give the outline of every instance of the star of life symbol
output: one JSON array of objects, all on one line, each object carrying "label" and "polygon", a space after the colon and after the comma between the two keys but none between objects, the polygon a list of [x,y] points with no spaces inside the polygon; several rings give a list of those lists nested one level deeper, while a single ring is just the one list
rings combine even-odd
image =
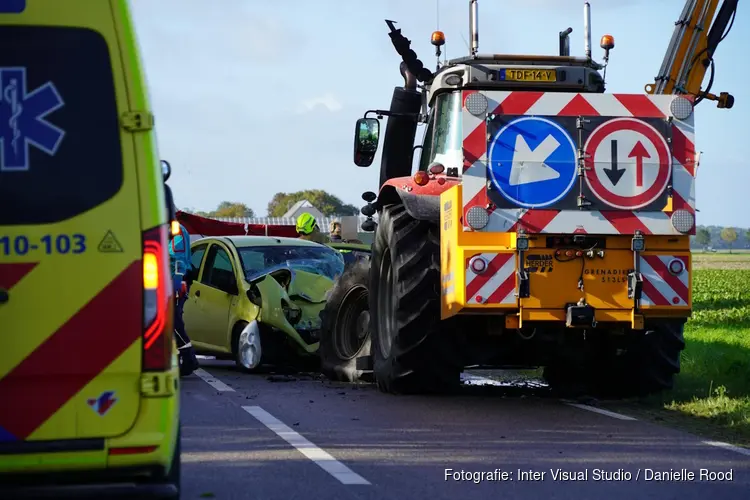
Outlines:
[{"label": "star of life symbol", "polygon": [[30,167],[29,162],[30,144],[51,156],[55,155],[66,132],[45,120],[46,116],[63,107],[64,103],[53,83],[49,82],[27,93],[26,68],[20,67],[0,67],[0,171],[28,171]]}]

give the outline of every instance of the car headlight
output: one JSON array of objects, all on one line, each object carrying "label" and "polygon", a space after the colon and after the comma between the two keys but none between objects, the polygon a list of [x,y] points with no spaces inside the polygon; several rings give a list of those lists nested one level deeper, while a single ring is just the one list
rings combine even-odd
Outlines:
[{"label": "car headlight", "polygon": [[297,324],[300,321],[302,313],[301,309],[292,307],[284,301],[282,301],[282,310],[285,317],[290,324],[293,325]]}]

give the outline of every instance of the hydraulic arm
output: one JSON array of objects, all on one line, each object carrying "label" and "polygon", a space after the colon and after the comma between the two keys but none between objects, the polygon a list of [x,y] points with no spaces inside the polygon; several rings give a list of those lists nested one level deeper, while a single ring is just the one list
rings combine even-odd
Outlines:
[{"label": "hydraulic arm", "polygon": [[[727,92],[721,92],[718,96],[710,93],[714,78],[715,68],[713,56],[720,42],[725,39],[732,27],[738,6],[738,0],[723,0],[715,19],[711,25],[720,0],[687,0],[680,17],[676,22],[674,31],[659,73],[655,79],[655,83],[646,85],[646,92],[650,94],[688,94],[696,97],[695,105],[704,99],[716,101],[719,108],[732,108],[735,98]],[[704,91],[700,89],[706,73],[710,68],[710,79]]]}]

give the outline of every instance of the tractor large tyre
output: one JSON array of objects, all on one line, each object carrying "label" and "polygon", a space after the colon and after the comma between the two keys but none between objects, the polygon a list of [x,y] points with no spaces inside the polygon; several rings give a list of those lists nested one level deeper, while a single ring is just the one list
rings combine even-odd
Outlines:
[{"label": "tractor large tyre", "polygon": [[681,319],[657,321],[647,324],[645,330],[631,333],[630,338],[623,353],[618,355],[615,348],[604,343],[600,350],[582,365],[568,366],[558,363],[545,368],[544,377],[552,389],[571,395],[585,394],[605,399],[618,399],[647,396],[672,389],[675,375],[679,374],[681,352],[685,349],[684,330],[685,320]]},{"label": "tractor large tyre", "polygon": [[684,331],[685,319],[668,319],[647,323],[645,330],[634,334],[625,353],[608,359],[604,357],[597,370],[600,375],[594,377],[594,396],[605,398],[616,398],[643,397],[673,389],[675,375],[679,374],[681,353],[685,349]]},{"label": "tractor large tyre", "polygon": [[369,283],[370,261],[362,260],[349,265],[334,286],[324,309],[321,313],[322,323],[319,350],[322,373],[331,380],[347,382],[358,382],[365,372],[371,369],[371,344],[369,312]]},{"label": "tractor large tyre", "polygon": [[430,394],[452,392],[460,387],[460,374],[463,367],[462,359],[454,344],[454,333],[440,320],[440,236],[437,223],[413,219],[401,204],[386,206],[381,212],[372,250],[370,278],[370,313],[374,374],[379,389],[383,392],[398,394]]}]

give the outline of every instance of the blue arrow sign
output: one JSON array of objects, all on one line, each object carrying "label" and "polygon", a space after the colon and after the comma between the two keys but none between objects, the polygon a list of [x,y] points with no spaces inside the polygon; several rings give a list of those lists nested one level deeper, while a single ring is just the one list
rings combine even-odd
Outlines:
[{"label": "blue arrow sign", "polygon": [[64,131],[45,120],[46,116],[65,104],[53,84],[49,82],[27,93],[25,68],[15,67],[9,68],[0,68],[0,171],[29,171],[29,149],[30,144],[50,155],[55,154],[64,136]]},{"label": "blue arrow sign", "polygon": [[488,152],[488,162],[490,175],[493,185],[508,200],[522,207],[530,208],[548,206],[564,198],[574,185],[577,175],[576,148],[573,139],[560,125],[548,119],[536,117],[521,117],[507,124],[495,135]]}]

